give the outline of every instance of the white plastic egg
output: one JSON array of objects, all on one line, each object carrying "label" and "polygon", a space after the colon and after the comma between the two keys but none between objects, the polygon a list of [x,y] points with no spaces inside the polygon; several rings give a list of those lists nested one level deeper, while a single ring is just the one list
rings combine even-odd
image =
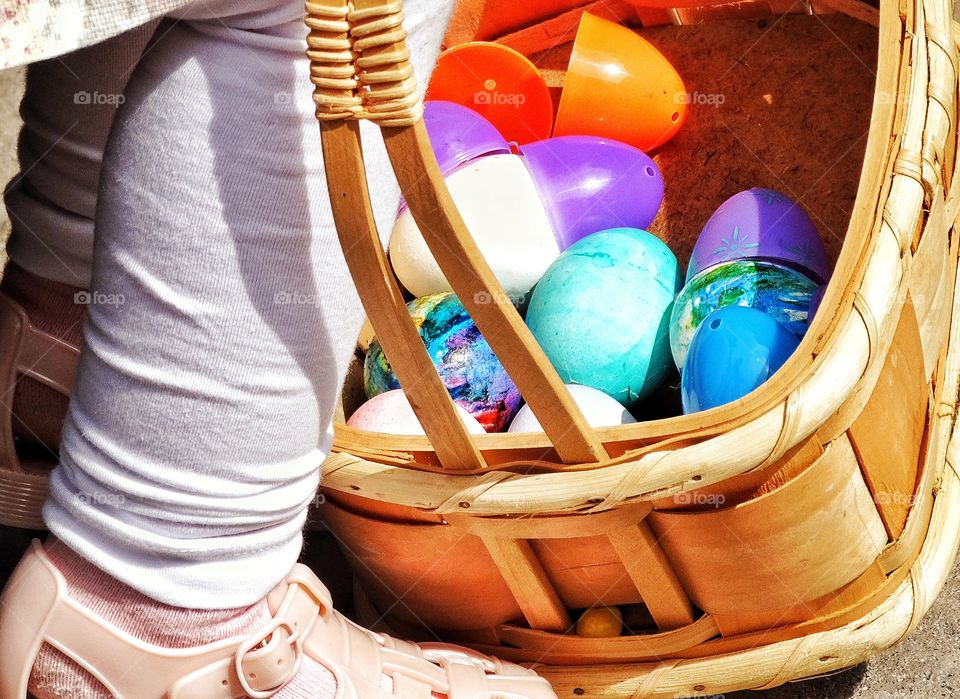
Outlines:
[{"label": "white plastic egg", "polygon": [[[507,294],[516,299],[524,298],[560,252],[547,212],[527,167],[518,155],[505,154],[488,156],[471,162],[446,178],[448,189],[471,235]],[[437,264],[409,210],[405,208],[396,220],[389,245],[390,260],[401,283],[416,297],[453,290]]]},{"label": "white plastic egg", "polygon": [[[602,427],[636,423],[635,419],[618,401],[599,390],[587,386],[575,384],[565,384],[575,402],[580,408],[589,424],[593,427]],[[508,428],[508,432],[543,432],[542,426],[528,405],[523,405]]]}]

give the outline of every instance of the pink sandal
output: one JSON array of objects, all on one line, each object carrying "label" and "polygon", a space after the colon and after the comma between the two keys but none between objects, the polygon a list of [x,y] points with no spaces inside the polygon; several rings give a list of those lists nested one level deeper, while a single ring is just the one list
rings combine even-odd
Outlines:
[{"label": "pink sandal", "polygon": [[18,452],[13,433],[12,397],[16,383],[21,376],[27,376],[69,397],[75,378],[80,352],[79,348],[69,344],[33,326],[23,308],[7,295],[0,292],[0,392],[9,398],[0,401],[0,525],[19,527],[29,529],[45,529],[41,515],[42,506],[49,492],[49,473],[55,464],[55,460],[23,459]]},{"label": "pink sandal", "polygon": [[40,543],[35,540],[10,580],[0,602],[0,699],[24,699],[35,659],[44,642],[61,651],[96,678],[115,697],[126,699],[267,699],[284,687],[296,674],[305,655],[328,667],[338,682],[336,699],[429,699],[439,693],[453,699],[556,699],[548,683],[530,670],[457,647],[440,644],[413,644],[362,629],[333,610],[329,593],[308,567],[298,564],[267,599],[274,619],[251,637],[230,639],[191,649],[168,649],[144,643],[89,612],[69,596],[64,578],[47,557]]}]

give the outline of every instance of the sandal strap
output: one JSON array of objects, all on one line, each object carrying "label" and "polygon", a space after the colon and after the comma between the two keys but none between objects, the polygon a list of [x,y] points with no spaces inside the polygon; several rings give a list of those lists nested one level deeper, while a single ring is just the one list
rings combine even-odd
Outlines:
[{"label": "sandal strap", "polygon": [[68,397],[74,384],[80,352],[78,348],[34,327],[22,307],[5,294],[0,294],[0,524],[35,529],[44,529],[41,510],[49,491],[48,473],[25,469],[18,456],[13,433],[13,418],[12,409],[15,386],[20,376],[28,376]]},{"label": "sandal strap", "polygon": [[[298,564],[282,584],[271,593],[271,597],[280,599],[271,622],[239,645],[231,657],[223,659],[202,668],[176,682],[169,691],[167,699],[234,699],[248,696],[252,699],[267,699],[281,689],[295,676],[301,665],[304,653],[304,641],[317,621],[333,614],[332,600],[329,592],[309,569]],[[331,667],[340,688],[347,686],[335,667]]]},{"label": "sandal strap", "polygon": [[[304,638],[304,653],[332,670],[341,668],[349,683],[338,677],[338,686],[350,688],[351,694],[361,699],[431,699],[434,694],[444,694],[450,699],[485,699],[508,697],[524,697],[528,699],[555,699],[555,695],[547,682],[531,671],[516,665],[502,662],[476,652],[445,644],[415,644],[362,628],[333,611],[318,617]],[[296,581],[307,589],[317,586],[325,590],[309,568],[297,564],[287,582]]]}]

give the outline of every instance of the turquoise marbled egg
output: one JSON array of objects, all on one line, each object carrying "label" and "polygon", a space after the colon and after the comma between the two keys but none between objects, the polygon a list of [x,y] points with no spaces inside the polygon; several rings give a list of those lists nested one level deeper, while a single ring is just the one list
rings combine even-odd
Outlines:
[{"label": "turquoise marbled egg", "polygon": [[[444,384],[457,404],[464,408],[489,432],[503,431],[523,403],[519,391],[459,300],[453,293],[445,292],[417,298],[407,304],[408,309]],[[368,398],[401,387],[379,342],[375,340],[368,349],[364,364],[364,383]]]},{"label": "turquoise marbled egg", "polygon": [[535,288],[527,311],[526,322],[565,383],[582,384],[602,391],[629,408],[647,395],[669,374],[670,360],[668,320],[681,279],[676,257],[664,242],[646,231],[629,228],[616,228],[596,233],[580,240],[565,250],[549,268]]},{"label": "turquoise marbled egg", "polygon": [[769,315],[797,337],[802,337],[806,331],[811,298],[818,285],[802,273],[788,267],[771,262],[752,260],[737,260],[714,266],[694,276],[684,287],[676,301],[670,322],[670,343],[675,363],[682,371],[688,350],[698,327],[711,312],[732,305],[755,308]]}]

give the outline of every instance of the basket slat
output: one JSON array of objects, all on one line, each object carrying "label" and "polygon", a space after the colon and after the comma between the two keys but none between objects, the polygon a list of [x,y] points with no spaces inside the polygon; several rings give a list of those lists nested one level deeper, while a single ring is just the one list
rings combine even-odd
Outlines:
[{"label": "basket slat", "polygon": [[951,240],[948,235],[946,205],[943,197],[935,197],[928,214],[927,231],[915,252],[911,271],[910,294],[919,320],[925,376],[932,376],[949,329],[951,296],[949,292],[949,282],[952,272],[950,260],[955,258],[956,240]]},{"label": "basket slat", "polygon": [[482,468],[484,464],[481,454],[475,447],[408,313],[399,288],[390,270],[382,247],[371,207],[360,143],[359,122],[321,122],[322,143],[333,212],[337,231],[348,267],[361,293],[364,308],[385,347],[389,347],[391,364],[422,426],[434,445],[441,463],[450,468]]},{"label": "basket slat", "polygon": [[623,636],[616,638],[596,639],[572,635],[560,636],[546,632],[508,625],[501,629],[501,640],[505,643],[515,645],[528,651],[526,658],[539,657],[553,661],[588,660],[593,661],[667,657],[675,653],[704,643],[717,635],[719,630],[712,615],[704,615],[690,625],[671,631],[633,636]]},{"label": "basket slat", "polygon": [[826,447],[825,454],[806,471],[777,490],[733,508],[710,512],[652,512],[648,518],[693,601],[706,612],[724,614],[777,609],[813,599],[844,586],[868,568],[878,557],[888,538],[859,470],[859,464],[847,438],[842,437]]},{"label": "basket slat", "polygon": [[725,615],[717,614],[713,615],[720,633],[726,638],[800,623],[812,619],[828,618],[834,614],[845,610],[873,596],[886,580],[886,573],[878,560],[851,582],[837,590],[814,600],[806,601],[784,608],[755,612],[747,612]]},{"label": "basket slat", "polygon": [[681,510],[685,511],[717,509],[719,507],[730,507],[758,497],[774,490],[803,472],[824,454],[824,450],[818,435],[813,435],[792,449],[778,462],[693,491],[681,493],[654,502],[654,507],[659,511]]},{"label": "basket slat", "polygon": [[564,632],[571,628],[571,621],[563,604],[560,600],[529,543],[525,540],[515,540],[492,537],[483,540],[493,560],[499,569],[528,622],[533,627],[548,630]]},{"label": "basket slat", "polygon": [[671,630],[693,623],[695,617],[693,608],[682,585],[650,528],[644,520],[635,526],[610,532],[608,537],[653,618],[661,630]]},{"label": "basket slat", "polygon": [[928,415],[928,386],[924,368],[920,332],[912,304],[908,303],[904,308],[892,346],[873,392],[862,413],[850,428],[848,434],[866,481],[890,539],[895,540],[902,534],[916,484],[922,443]]}]

